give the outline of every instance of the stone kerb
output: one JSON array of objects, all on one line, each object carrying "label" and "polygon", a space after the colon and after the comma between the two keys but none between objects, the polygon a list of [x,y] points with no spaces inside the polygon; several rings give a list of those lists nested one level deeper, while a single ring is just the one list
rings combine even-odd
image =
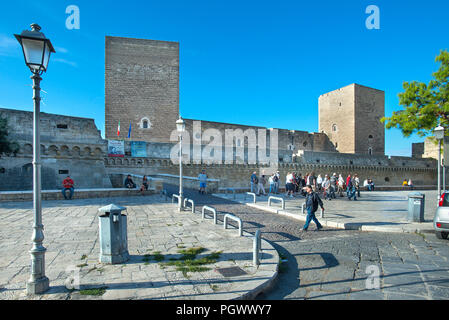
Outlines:
[{"label": "stone kerb", "polygon": [[[75,189],[73,199],[101,198],[118,197],[124,197],[135,196],[140,195],[139,189],[117,188],[94,188],[90,189]],[[33,201],[33,191],[2,191],[0,194],[0,202],[15,201]],[[42,200],[63,200],[64,198],[62,194],[61,190],[42,190],[41,194],[42,196]],[[156,193],[154,190],[147,190],[147,195]]]}]

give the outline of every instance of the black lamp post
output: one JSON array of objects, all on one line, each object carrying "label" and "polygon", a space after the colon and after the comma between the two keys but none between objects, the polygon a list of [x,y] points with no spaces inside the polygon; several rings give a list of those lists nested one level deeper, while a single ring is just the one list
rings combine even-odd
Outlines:
[{"label": "black lamp post", "polygon": [[51,43],[40,30],[40,26],[36,24],[31,24],[31,31],[25,30],[19,35],[14,35],[22,47],[26,64],[32,72],[34,109],[33,114],[33,189],[34,229],[32,237],[33,246],[30,251],[31,257],[31,275],[27,285],[27,294],[39,294],[48,290],[49,286],[49,280],[45,275],[45,254],[46,250],[42,243],[44,239],[42,219],[41,192],[41,171],[40,148],[40,135],[39,131],[40,113],[40,82],[42,73],[47,71],[48,64],[51,53],[55,51]]}]

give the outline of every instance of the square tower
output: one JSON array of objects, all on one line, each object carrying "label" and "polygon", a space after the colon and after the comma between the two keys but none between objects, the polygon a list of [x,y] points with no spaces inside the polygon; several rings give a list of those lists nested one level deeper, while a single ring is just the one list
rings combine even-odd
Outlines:
[{"label": "square tower", "polygon": [[[127,139],[129,127],[131,122],[131,136],[130,140],[154,142],[169,142],[171,130],[176,130],[176,121],[179,116],[179,42],[172,42],[138,39],[106,36],[105,43],[105,135],[106,139]],[[120,135],[117,137],[117,129],[120,120]]]},{"label": "square tower", "polygon": [[385,131],[384,124],[379,121],[385,115],[385,95],[384,91],[379,90],[355,84],[347,86],[328,93],[324,94],[319,97],[319,132],[323,132],[327,134],[330,140],[335,146],[337,151],[343,153],[351,153],[381,155],[385,155]]}]

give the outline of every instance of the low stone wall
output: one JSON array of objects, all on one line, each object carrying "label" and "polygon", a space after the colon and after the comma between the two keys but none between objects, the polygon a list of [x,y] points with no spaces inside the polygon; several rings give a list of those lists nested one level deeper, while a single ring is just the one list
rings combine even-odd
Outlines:
[{"label": "low stone wall", "polygon": [[[128,174],[128,173],[123,173],[119,174],[109,174],[110,179],[113,187],[116,188],[123,188],[124,186],[124,182]],[[147,179],[149,183],[149,188],[155,190],[155,192],[161,192],[163,188],[163,183],[164,181],[165,180],[148,176],[147,175]],[[137,187],[140,189],[141,186],[143,181],[143,175],[131,174],[129,174],[132,178],[133,182],[136,183]]]},{"label": "low stone wall", "polygon": [[[107,188],[103,189],[75,189],[73,199],[98,198],[120,197],[133,196],[137,196],[141,194],[139,189],[113,188]],[[4,192],[0,192],[0,202],[15,201],[33,201],[33,191],[6,191]],[[64,200],[61,190],[42,190],[42,200]],[[150,189],[144,193],[147,195],[158,193],[155,189]]]},{"label": "low stone wall", "polygon": [[[183,186],[186,188],[194,189],[198,189],[199,187],[199,179],[195,177],[185,176],[183,174]],[[157,174],[153,176],[163,180],[165,183],[175,185],[179,185],[179,174],[178,176],[169,174]],[[216,179],[207,179],[206,190],[207,193],[214,193],[218,191],[220,180]]]}]

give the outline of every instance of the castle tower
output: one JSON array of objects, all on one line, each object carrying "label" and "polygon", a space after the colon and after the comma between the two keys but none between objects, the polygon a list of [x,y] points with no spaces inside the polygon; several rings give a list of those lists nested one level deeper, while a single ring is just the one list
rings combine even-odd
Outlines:
[{"label": "castle tower", "polygon": [[383,91],[355,84],[347,86],[328,93],[324,94],[319,97],[319,132],[323,132],[327,134],[330,140],[335,146],[338,152],[345,153],[351,153],[381,155],[385,155],[385,129],[380,120],[385,115],[385,94]]},{"label": "castle tower", "polygon": [[[105,135],[106,139],[127,139],[129,127],[131,122],[131,136],[130,140],[158,142],[169,142],[171,130],[176,130],[176,121],[179,116],[179,43],[173,42],[136,39],[106,36],[105,43]],[[117,129],[120,120],[120,136],[117,136]]]}]

